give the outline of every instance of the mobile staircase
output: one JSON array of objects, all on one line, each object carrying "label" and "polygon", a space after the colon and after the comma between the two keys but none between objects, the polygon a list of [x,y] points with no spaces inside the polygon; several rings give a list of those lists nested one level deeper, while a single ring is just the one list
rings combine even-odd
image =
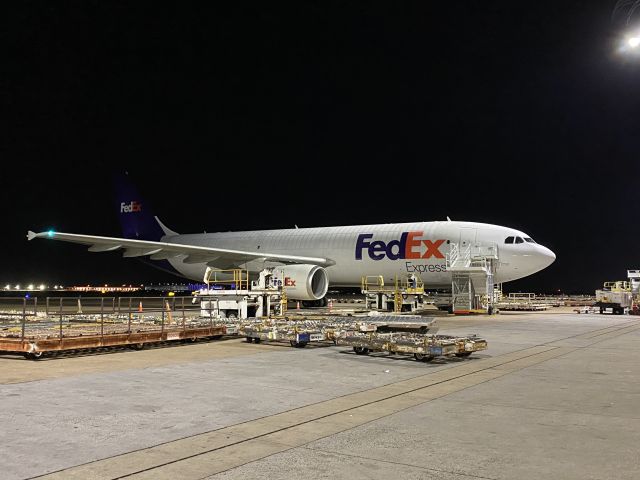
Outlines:
[{"label": "mobile staircase", "polygon": [[494,244],[488,246],[463,242],[463,245],[451,241],[449,252],[446,256],[446,268],[452,275],[452,314],[493,313],[495,301],[495,292],[494,277],[498,263],[498,247]]}]

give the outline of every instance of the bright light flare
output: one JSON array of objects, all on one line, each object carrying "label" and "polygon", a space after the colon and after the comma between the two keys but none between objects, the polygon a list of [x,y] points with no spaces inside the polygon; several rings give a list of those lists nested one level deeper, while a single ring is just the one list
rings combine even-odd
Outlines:
[{"label": "bright light flare", "polygon": [[635,49],[639,47],[640,45],[640,36],[636,36],[628,38],[627,43],[630,48]]}]

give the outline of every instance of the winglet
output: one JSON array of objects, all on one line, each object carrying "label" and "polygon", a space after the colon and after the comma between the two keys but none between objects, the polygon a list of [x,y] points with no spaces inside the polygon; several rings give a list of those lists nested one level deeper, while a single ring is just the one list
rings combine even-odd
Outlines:
[{"label": "winglet", "polygon": [[164,225],[160,219],[156,216],[154,216],[155,219],[166,236],[175,236],[179,235],[178,233],[170,229]]},{"label": "winglet", "polygon": [[28,241],[30,241],[37,237],[37,235],[36,233],[32,231],[28,231],[27,236]]},{"label": "winglet", "polygon": [[451,222],[451,220],[449,216],[446,217],[448,222]]}]

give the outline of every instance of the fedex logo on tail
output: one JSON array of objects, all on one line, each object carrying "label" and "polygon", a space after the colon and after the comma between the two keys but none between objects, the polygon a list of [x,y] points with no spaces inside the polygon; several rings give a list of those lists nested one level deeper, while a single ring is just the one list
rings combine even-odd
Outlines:
[{"label": "fedex logo on tail", "polygon": [[[356,242],[355,255],[356,260],[362,260],[363,256],[363,250],[366,250],[369,257],[373,260],[380,260],[387,258],[391,260],[406,259],[421,259],[435,258],[444,259],[445,257],[440,250],[441,246],[446,240],[435,240],[435,241],[419,238],[425,233],[417,231],[412,232],[403,232],[400,239],[392,240],[387,243],[381,240],[371,241],[373,234],[360,234]],[[426,248],[425,254],[421,253],[423,244]]]},{"label": "fedex logo on tail", "polygon": [[136,201],[131,201],[131,202],[127,204],[123,202],[121,202],[120,207],[120,213],[126,213],[141,212],[142,210],[142,204]]}]

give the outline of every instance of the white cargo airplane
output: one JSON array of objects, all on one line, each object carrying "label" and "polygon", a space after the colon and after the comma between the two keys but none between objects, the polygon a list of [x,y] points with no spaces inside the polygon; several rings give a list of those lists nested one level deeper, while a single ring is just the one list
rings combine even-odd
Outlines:
[{"label": "white cargo airplane", "polygon": [[118,205],[125,238],[84,235],[49,231],[38,233],[28,231],[27,239],[42,238],[89,245],[89,252],[105,252],[124,249],[123,257],[145,257],[186,278],[202,282],[206,268],[220,269],[242,268],[256,274],[266,267],[282,266],[287,280],[287,294],[290,299],[312,301],[323,300],[329,286],[360,286],[362,275],[381,276],[387,279],[414,273],[423,281],[426,287],[439,288],[451,286],[451,273],[447,271],[445,256],[451,244],[483,246],[497,246],[499,261],[495,277],[495,283],[507,282],[531,275],[549,266],[557,256],[549,249],[536,243],[529,235],[511,228],[481,223],[450,221],[272,230],[191,234],[179,234],[169,229],[145,208],[132,185],[128,184]]}]

